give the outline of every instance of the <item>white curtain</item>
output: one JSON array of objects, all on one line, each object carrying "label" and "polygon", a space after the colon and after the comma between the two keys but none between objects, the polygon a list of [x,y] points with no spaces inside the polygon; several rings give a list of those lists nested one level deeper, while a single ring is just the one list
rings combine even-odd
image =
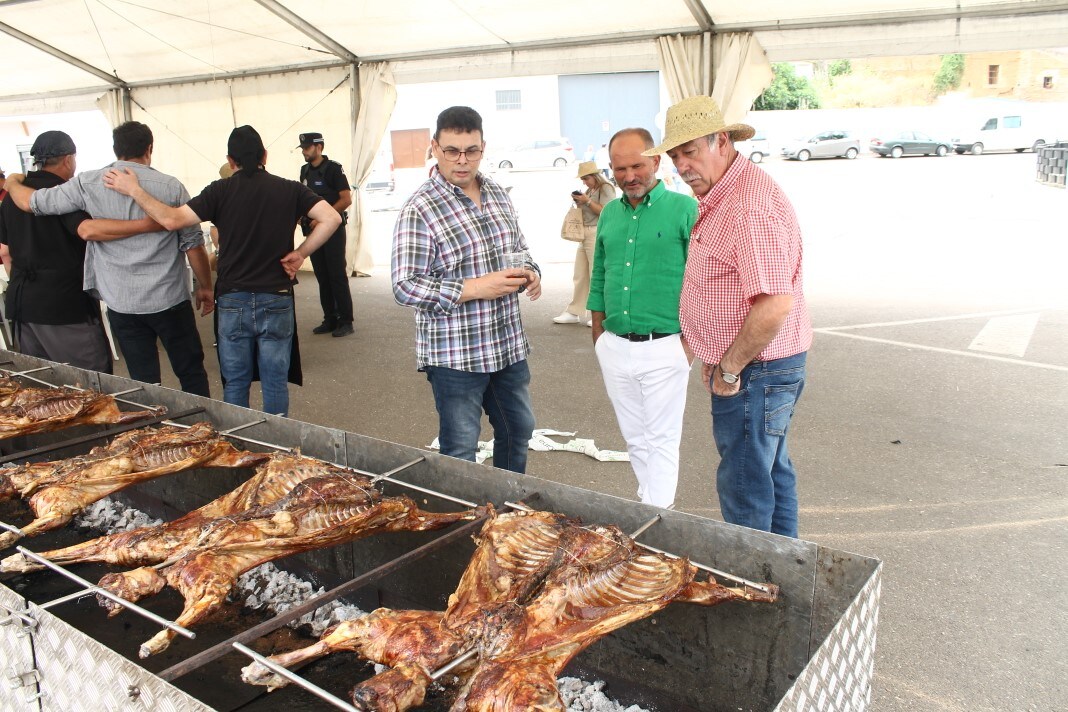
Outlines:
[{"label": "white curtain", "polygon": [[711,97],[716,101],[728,123],[743,121],[755,101],[774,79],[774,73],[763,49],[751,33],[716,34],[712,39],[712,62],[714,77]]},{"label": "white curtain", "polygon": [[357,187],[353,194],[352,222],[350,226],[346,257],[350,274],[367,276],[371,273],[373,262],[370,234],[365,231],[368,221],[367,209],[363,198],[362,187],[369,177],[372,170],[374,159],[381,143],[397,99],[397,91],[392,69],[388,62],[362,64],[353,72],[358,72],[358,93],[354,91],[354,99],[358,105],[353,113],[352,140],[351,180]]},{"label": "white curtain", "polygon": [[721,34],[704,33],[690,36],[675,35],[657,37],[657,50],[662,74],[673,104],[689,96],[707,95],[715,99],[728,123],[742,121],[755,100],[773,79],[772,69],[760,44],[751,33],[735,33]]},{"label": "white curtain", "polygon": [[116,127],[128,120],[125,111],[122,92],[122,89],[111,89],[98,97],[95,102],[97,107],[105,116],[112,127]]}]

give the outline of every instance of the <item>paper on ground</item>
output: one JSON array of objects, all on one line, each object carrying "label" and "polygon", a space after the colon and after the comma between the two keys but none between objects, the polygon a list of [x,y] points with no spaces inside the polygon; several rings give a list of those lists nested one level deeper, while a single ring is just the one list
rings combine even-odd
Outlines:
[{"label": "paper on ground", "polygon": [[[550,429],[535,429],[528,446],[530,450],[543,452],[548,451],[564,451],[581,453],[602,462],[610,462],[629,461],[629,454],[625,452],[598,449],[592,439],[574,438],[575,432],[561,431]],[[492,441],[479,441],[476,456],[476,462],[480,464],[486,460],[492,458]],[[572,438],[565,443],[560,443],[551,439],[550,435]],[[439,450],[439,441],[436,437],[428,447],[432,450]]]}]

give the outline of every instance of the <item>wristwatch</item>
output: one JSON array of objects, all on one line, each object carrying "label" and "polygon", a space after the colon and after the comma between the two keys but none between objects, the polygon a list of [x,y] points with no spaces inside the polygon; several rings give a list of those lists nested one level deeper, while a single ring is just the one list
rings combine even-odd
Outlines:
[{"label": "wristwatch", "polygon": [[737,383],[739,379],[739,375],[727,372],[720,366],[720,370],[722,379],[726,384],[732,385]]}]

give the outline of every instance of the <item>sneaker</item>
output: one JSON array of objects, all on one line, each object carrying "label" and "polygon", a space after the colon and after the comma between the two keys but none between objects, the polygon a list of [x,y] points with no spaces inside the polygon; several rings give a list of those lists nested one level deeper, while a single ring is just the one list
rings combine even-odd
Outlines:
[{"label": "sneaker", "polygon": [[552,319],[553,322],[559,324],[575,324],[580,322],[579,317],[565,310],[565,311]]},{"label": "sneaker", "polygon": [[312,329],[312,334],[324,334],[333,332],[337,327],[337,323],[325,320],[318,326]]},{"label": "sneaker", "polygon": [[355,333],[351,323],[344,323],[339,325],[331,332],[333,337],[342,337]]}]

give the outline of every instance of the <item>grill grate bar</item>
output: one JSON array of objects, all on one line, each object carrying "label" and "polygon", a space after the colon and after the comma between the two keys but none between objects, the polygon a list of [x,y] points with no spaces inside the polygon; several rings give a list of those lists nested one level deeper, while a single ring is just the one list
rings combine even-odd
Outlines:
[{"label": "grill grate bar", "polygon": [[189,630],[157,615],[102,588],[73,573],[69,572],[45,558],[21,546],[16,546],[17,551],[82,586],[89,593],[93,593],[104,597],[142,616],[187,638],[194,639],[197,635]]},{"label": "grill grate bar", "polygon": [[232,642],[232,647],[253,660],[304,689],[337,708],[349,712],[361,712],[359,709],[345,702],[339,698],[299,676],[285,668],[272,662],[263,656],[239,642]]}]

